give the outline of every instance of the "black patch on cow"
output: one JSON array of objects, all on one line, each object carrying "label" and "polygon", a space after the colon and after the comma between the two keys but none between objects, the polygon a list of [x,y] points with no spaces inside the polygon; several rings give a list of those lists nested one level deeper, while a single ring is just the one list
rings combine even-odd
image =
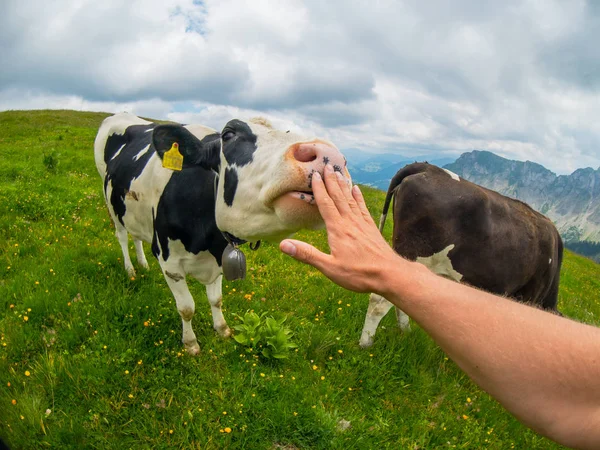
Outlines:
[{"label": "black patch on cow", "polygon": [[158,242],[159,242],[157,233],[156,228],[156,216],[154,206],[152,209],[153,231],[153,236],[151,246],[151,250],[153,255],[158,259],[158,258],[160,254],[160,248]]},{"label": "black patch on cow", "polygon": [[206,136],[200,140],[187,129],[180,125],[169,124],[156,126],[152,135],[153,144],[161,160],[165,152],[171,149],[173,143],[177,142],[179,146],[179,150],[183,157],[183,169],[198,165],[208,170],[212,170],[218,173],[220,162],[220,134],[214,133]]},{"label": "black patch on cow", "polygon": [[166,186],[159,201],[154,219],[154,235],[152,245],[152,252],[157,258],[160,254],[165,261],[169,258],[168,240],[180,240],[187,252],[195,254],[204,251],[209,251],[221,267],[222,254],[226,246],[227,242],[216,225],[215,212],[215,195],[214,191],[215,173],[200,166],[196,166],[174,172]]},{"label": "black patch on cow", "polygon": [[257,136],[252,131],[248,125],[240,120],[235,119],[228,122],[222,131],[223,141],[223,152],[226,160],[229,165],[234,164],[240,167],[250,163],[253,159],[253,155],[257,148],[256,144],[257,140]]},{"label": "black patch on cow", "polygon": [[309,174],[308,177],[308,188],[311,189],[312,189],[312,184],[313,176],[315,172],[313,169]]},{"label": "black patch on cow", "polygon": [[140,176],[154,151],[152,147],[136,160],[135,158],[143,149],[151,144],[152,133],[148,131],[154,128],[155,124],[148,125],[134,125],[127,127],[123,135],[113,134],[107,138],[104,154],[107,170],[104,182],[104,192],[106,197],[109,180],[111,182],[112,190],[109,200],[118,219],[124,225],[123,218],[125,211],[125,197],[129,191],[132,181]]},{"label": "black patch on cow", "polygon": [[107,164],[113,158],[120,148],[127,144],[127,137],[125,132],[123,135],[119,134],[113,134],[108,136],[105,147],[104,152],[104,162]]},{"label": "black patch on cow", "polygon": [[225,171],[224,182],[224,200],[227,206],[232,206],[238,184],[238,177],[236,169],[227,167]]}]

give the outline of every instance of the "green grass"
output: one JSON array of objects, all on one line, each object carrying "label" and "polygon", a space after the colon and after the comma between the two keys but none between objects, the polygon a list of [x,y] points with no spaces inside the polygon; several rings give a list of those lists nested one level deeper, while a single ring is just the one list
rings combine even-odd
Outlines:
[{"label": "green grass", "polygon": [[[101,194],[101,182],[93,163],[93,139],[104,114],[64,111],[0,112],[0,436],[15,449],[67,448],[250,448],[379,448],[547,449],[560,447],[524,428],[485,393],[478,389],[416,325],[409,334],[398,334],[392,313],[384,319],[372,349],[362,351],[357,345],[369,297],[339,289],[313,269],[282,255],[274,245],[265,244],[256,252],[247,251],[248,279],[224,284],[225,317],[232,326],[248,309],[278,317],[285,315],[299,348],[287,359],[275,362],[255,355],[231,339],[222,341],[214,332],[204,287],[190,280],[197,306],[194,326],[202,351],[198,357],[190,357],[182,350],[180,320],[172,298],[155,260],[149,257],[151,271],[138,270],[138,278],[130,281],[122,267],[120,251]],[[588,323],[600,324],[600,271],[595,263],[567,252],[563,270],[559,306],[566,315]],[[385,193],[367,188],[363,189],[373,215],[378,218]],[[299,233],[299,237],[323,248],[327,245],[324,231]],[[336,426],[341,419],[350,421],[351,429],[339,432]]]}]

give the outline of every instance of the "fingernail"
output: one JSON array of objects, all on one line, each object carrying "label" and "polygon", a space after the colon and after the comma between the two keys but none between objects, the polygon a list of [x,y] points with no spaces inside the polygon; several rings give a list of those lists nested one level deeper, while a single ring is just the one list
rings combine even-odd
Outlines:
[{"label": "fingernail", "polygon": [[342,174],[341,173],[341,172],[336,171],[335,173],[338,179],[343,180],[344,180],[344,178]]},{"label": "fingernail", "polygon": [[280,245],[280,249],[282,252],[291,256],[295,256],[297,249],[295,245],[288,241],[282,241]]},{"label": "fingernail", "polygon": [[358,186],[359,185],[354,185],[352,188],[353,192],[357,194],[361,194],[361,192]]},{"label": "fingernail", "polygon": [[319,172],[314,172],[313,175],[313,180],[315,179],[319,179],[320,181],[321,177],[321,176]]},{"label": "fingernail", "polygon": [[332,173],[333,172],[333,168],[330,164],[326,164],[325,167],[325,171],[329,173]]}]

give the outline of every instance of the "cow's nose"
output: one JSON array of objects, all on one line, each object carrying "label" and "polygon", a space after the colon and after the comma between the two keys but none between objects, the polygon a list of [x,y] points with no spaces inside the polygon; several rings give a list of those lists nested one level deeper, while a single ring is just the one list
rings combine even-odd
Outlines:
[{"label": "cow's nose", "polygon": [[294,159],[312,171],[319,171],[322,175],[325,164],[331,164],[335,170],[340,172],[347,177],[349,172],[345,169],[346,161],[342,153],[336,148],[323,142],[310,142],[296,145],[292,154]]}]

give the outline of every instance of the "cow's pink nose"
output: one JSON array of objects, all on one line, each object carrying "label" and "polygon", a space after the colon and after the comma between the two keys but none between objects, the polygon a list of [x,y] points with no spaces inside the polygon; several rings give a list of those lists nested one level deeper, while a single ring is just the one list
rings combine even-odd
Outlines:
[{"label": "cow's pink nose", "polygon": [[347,171],[345,170],[346,162],[344,157],[338,149],[332,146],[322,142],[311,142],[307,143],[296,144],[292,154],[294,159],[313,170],[322,173],[323,169],[326,164],[331,164],[335,170],[347,175]]}]

